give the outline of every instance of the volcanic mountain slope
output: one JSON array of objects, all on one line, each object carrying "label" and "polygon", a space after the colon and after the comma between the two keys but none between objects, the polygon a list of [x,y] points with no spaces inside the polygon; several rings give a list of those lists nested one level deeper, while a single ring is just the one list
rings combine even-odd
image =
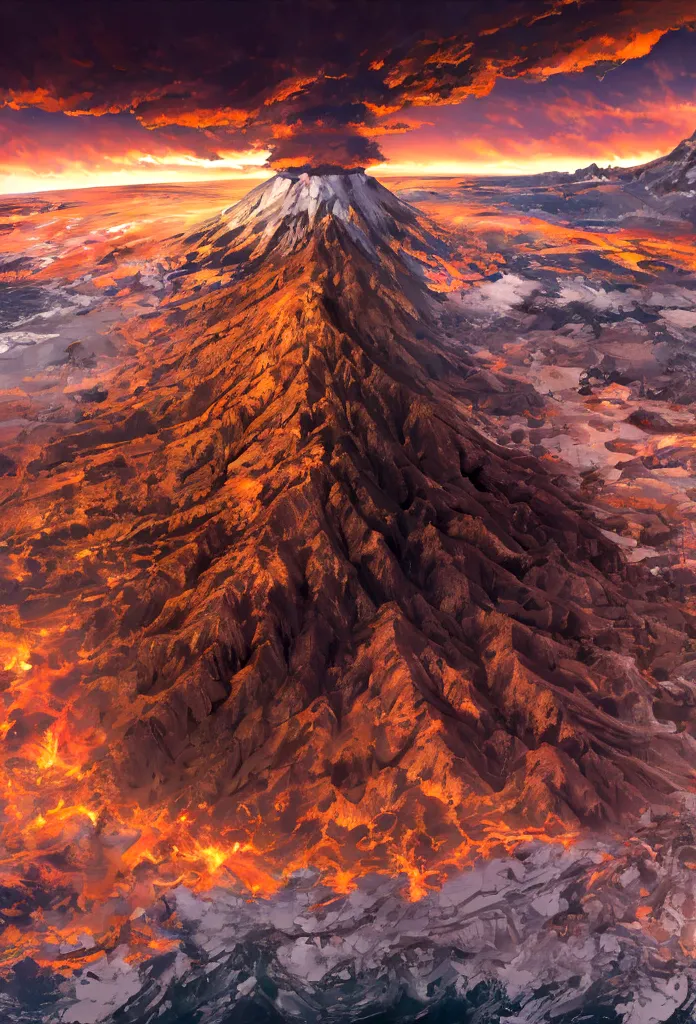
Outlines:
[{"label": "volcanic mountain slope", "polygon": [[339,870],[443,866],[528,832],[571,833],[582,823],[607,824],[642,811],[649,800],[667,807],[675,789],[692,784],[690,729],[672,733],[652,717],[659,689],[648,671],[652,658],[677,666],[693,629],[689,616],[665,602],[660,582],[627,565],[587,512],[535,459],[495,445],[471,428],[459,391],[470,367],[439,326],[437,290],[458,281],[456,251],[419,213],[363,174],[276,177],[178,245],[182,256],[172,295],[159,311],[128,323],[129,356],[94,414],[37,453],[10,452],[22,469],[11,484],[2,525],[15,621],[42,640],[35,660],[52,672],[50,694],[17,711],[5,743],[20,755],[28,736],[58,716],[62,733],[94,737],[89,798],[161,806],[252,842],[276,868],[310,863]]}]

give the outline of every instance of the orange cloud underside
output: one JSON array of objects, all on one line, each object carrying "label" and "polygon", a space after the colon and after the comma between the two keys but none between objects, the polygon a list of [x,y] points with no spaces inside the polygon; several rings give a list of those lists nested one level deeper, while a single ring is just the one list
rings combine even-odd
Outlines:
[{"label": "orange cloud underside", "polygon": [[548,77],[556,74],[578,72],[604,61],[619,62],[646,56],[667,32],[668,28],[660,28],[647,32],[638,32],[620,40],[607,35],[601,35],[579,45],[566,54],[559,55],[558,59],[537,69],[536,73],[541,77]]},{"label": "orange cloud underside", "polygon": [[[185,127],[200,128],[206,128],[219,126],[230,127],[243,127],[250,121],[250,115],[248,111],[226,107],[218,108],[199,108],[177,113],[177,124]],[[143,124],[148,128],[161,127],[171,124],[171,114],[162,113],[146,115],[141,118]]]}]

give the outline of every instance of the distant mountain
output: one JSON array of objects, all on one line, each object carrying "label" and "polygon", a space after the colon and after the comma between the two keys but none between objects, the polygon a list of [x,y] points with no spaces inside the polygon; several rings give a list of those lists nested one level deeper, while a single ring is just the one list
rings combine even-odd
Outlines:
[{"label": "distant mountain", "polygon": [[668,154],[646,164],[625,168],[609,166],[601,167],[594,162],[571,173],[557,172],[550,172],[536,176],[542,183],[555,184],[574,182],[639,182],[655,195],[682,194],[696,194],[696,131],[692,136],[684,140]]},{"label": "distant mountain", "polygon": [[573,172],[546,172],[536,176],[537,179],[545,183],[552,184],[567,182],[598,181],[606,181],[615,180],[619,169],[611,167],[602,168],[594,162],[585,167],[577,169]]}]

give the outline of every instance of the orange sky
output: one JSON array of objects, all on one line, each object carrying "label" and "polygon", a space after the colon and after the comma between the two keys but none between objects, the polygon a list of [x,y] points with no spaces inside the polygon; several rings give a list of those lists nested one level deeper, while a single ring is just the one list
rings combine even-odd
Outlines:
[{"label": "orange sky", "polygon": [[[696,23],[696,0],[610,0],[508,0],[509,8],[491,0],[489,23],[479,17],[478,38],[450,37],[386,51],[387,56],[339,74],[343,52],[311,75],[267,65],[278,80],[246,102],[218,90],[203,77],[188,85],[144,87],[137,76],[122,96],[113,53],[103,60],[108,73],[93,59],[70,58],[68,70],[15,74],[22,87],[0,88],[0,192],[8,193],[91,186],[240,178],[253,182],[272,173],[265,164],[272,152],[277,167],[290,165],[322,136],[347,166],[363,164],[379,176],[414,174],[508,174],[575,169],[591,162],[628,166],[656,158],[696,131],[696,35],[681,26]],[[493,8],[518,12],[507,28],[513,37],[476,57],[476,48],[504,33]],[[391,102],[367,101],[381,89]],[[605,15],[613,21],[603,28],[595,19]],[[576,18],[565,33],[563,18]],[[250,75],[258,61],[249,57]]]}]

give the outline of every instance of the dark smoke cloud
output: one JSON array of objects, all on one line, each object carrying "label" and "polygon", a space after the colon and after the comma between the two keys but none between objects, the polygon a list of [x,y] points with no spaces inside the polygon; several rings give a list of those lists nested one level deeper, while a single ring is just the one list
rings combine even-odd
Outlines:
[{"label": "dark smoke cloud", "polygon": [[362,166],[381,157],[374,136],[390,130],[384,119],[406,108],[457,103],[469,96],[486,96],[500,78],[544,78],[593,66],[601,75],[623,61],[645,55],[669,29],[696,25],[696,0],[472,0],[395,2],[391,0],[233,0],[94,2],[41,3],[5,0],[0,11],[0,103],[14,109],[29,107],[72,115],[132,113],[145,128],[171,127],[224,132],[226,143],[270,149],[275,167]]},{"label": "dark smoke cloud", "polygon": [[381,151],[375,140],[356,135],[351,135],[343,131],[325,132],[315,131],[295,134],[275,142],[273,149],[273,166],[278,170],[285,170],[298,172],[312,170],[322,173],[330,173],[345,169],[363,168],[382,159]]}]

